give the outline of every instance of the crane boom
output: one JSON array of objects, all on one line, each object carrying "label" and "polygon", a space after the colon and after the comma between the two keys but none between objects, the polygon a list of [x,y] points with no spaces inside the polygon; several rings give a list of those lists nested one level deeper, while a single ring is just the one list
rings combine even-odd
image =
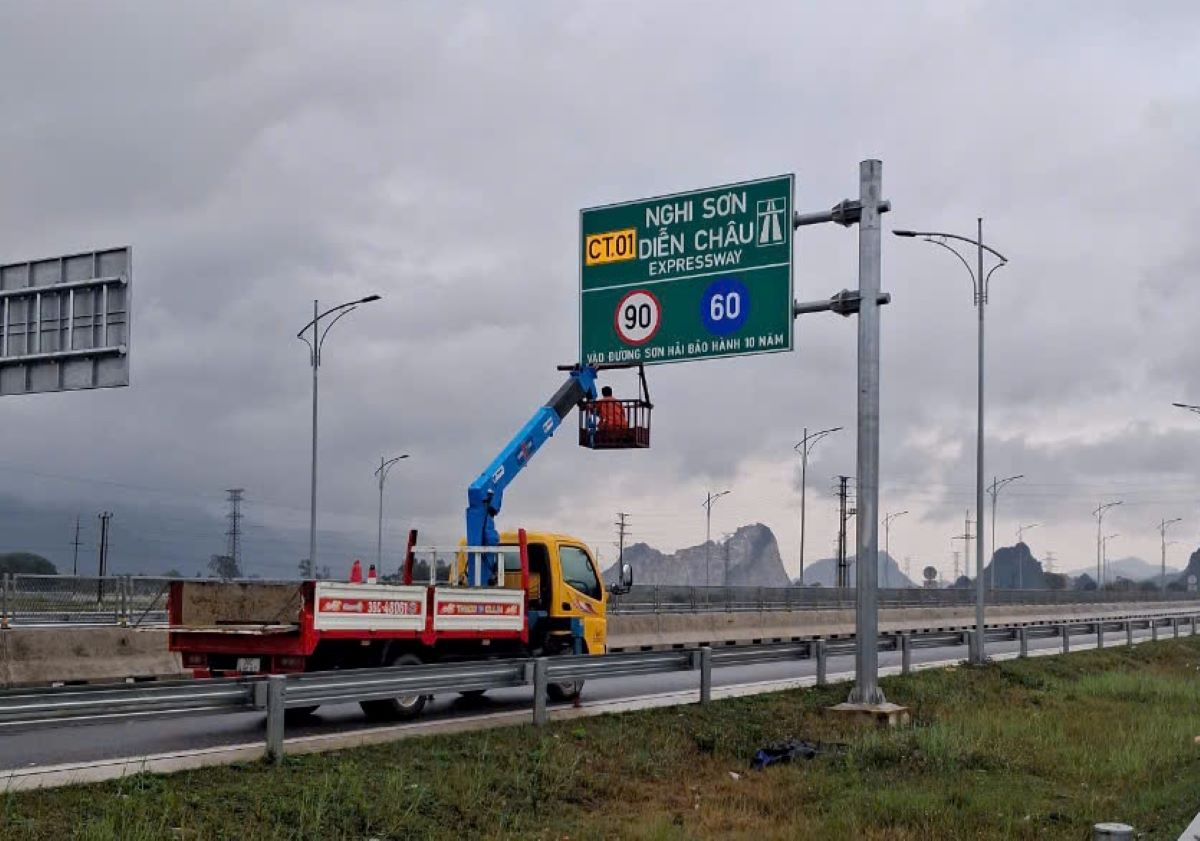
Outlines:
[{"label": "crane boom", "polygon": [[[499,545],[499,535],[493,519],[501,509],[505,489],[528,464],[531,458],[554,433],[568,414],[582,401],[596,398],[597,367],[580,365],[572,367],[568,378],[545,404],[539,408],[468,488],[468,505],[466,509],[466,539],[469,544],[489,546]],[[485,557],[480,572],[483,580],[470,582],[479,587],[493,580],[497,573],[497,557],[492,554]]]}]

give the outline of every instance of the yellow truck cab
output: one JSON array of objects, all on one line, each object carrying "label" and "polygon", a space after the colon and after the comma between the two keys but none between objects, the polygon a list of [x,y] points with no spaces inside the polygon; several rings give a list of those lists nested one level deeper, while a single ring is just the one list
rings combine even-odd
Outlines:
[{"label": "yellow truck cab", "polygon": [[[584,541],[568,535],[548,532],[526,532],[529,565],[528,600],[528,616],[531,648],[547,653],[603,654],[606,650],[606,608],[608,596],[598,564]],[[505,587],[516,588],[521,587],[519,558],[507,553],[505,563]],[[518,532],[505,532],[501,534],[501,544],[514,545],[518,542]]]}]

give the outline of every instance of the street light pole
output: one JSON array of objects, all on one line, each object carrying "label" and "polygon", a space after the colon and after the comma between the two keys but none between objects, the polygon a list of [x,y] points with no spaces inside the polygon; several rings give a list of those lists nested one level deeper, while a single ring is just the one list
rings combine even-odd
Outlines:
[{"label": "street light pole", "polygon": [[[319,301],[313,300],[313,320],[299,330],[296,337],[305,342],[310,348],[310,364],[312,368],[312,435],[311,450],[309,559],[312,569],[316,570],[316,502],[317,498],[318,432],[318,374],[323,343],[333,324],[361,304],[380,300],[381,296],[373,294],[354,301],[347,302],[319,313]],[[334,313],[338,314],[321,331],[321,320]],[[312,333],[311,341],[305,334],[311,327]]]},{"label": "street light pole", "polygon": [[1023,535],[1025,531],[1031,530],[1043,524],[1039,523],[1030,524],[1018,525],[1017,534],[1018,543],[1023,542]]},{"label": "street light pole", "polygon": [[[884,520],[885,542],[885,555],[888,560],[891,560],[890,551],[890,524],[893,520],[909,513],[906,509],[900,512],[885,514]],[[885,577],[885,588],[889,580]],[[885,564],[885,572],[888,568]]]},{"label": "street light pole", "polygon": [[[1041,523],[1032,523],[1034,524],[1019,525],[1017,531],[1017,536],[1018,544],[1023,543],[1023,536],[1024,532],[1042,525]],[[1018,590],[1023,590],[1023,571],[1024,565],[1018,560]],[[996,565],[993,562],[993,567]]]},{"label": "street light pole", "polygon": [[[978,313],[976,485],[977,532],[976,537],[976,634],[978,641],[973,661],[981,665],[986,659],[984,648],[984,602],[985,594],[983,576],[985,546],[979,526],[983,508],[984,484],[984,414],[985,312],[991,273],[1008,263],[1007,258],[994,249],[984,244],[982,233],[982,217],[977,217],[977,239],[942,232],[903,230],[893,230],[894,235],[905,237],[921,237],[926,241],[946,248],[962,262],[971,276],[974,288],[974,300]],[[954,240],[976,246],[977,262],[974,272],[968,260],[958,251],[945,241]],[[999,260],[988,272],[984,273],[984,251]]]},{"label": "street light pole", "polygon": [[999,491],[1012,482],[1024,478],[1023,473],[1000,480],[995,476],[989,492],[991,499],[991,543],[993,551],[993,561],[991,565],[990,583],[991,589],[995,591],[995,567],[994,556],[996,549],[996,524],[997,500]]},{"label": "street light pole", "polygon": [[1105,535],[1102,540],[1102,556],[1106,580],[1108,577],[1108,572],[1107,549],[1108,541],[1120,536],[1118,532],[1113,534]]},{"label": "street light pole", "polygon": [[381,576],[383,571],[382,558],[382,535],[383,513],[384,486],[387,475],[392,467],[401,460],[409,458],[408,454],[402,454],[389,460],[382,456],[380,466],[376,469],[375,474],[378,478],[379,498],[377,542],[377,557],[376,568]]},{"label": "street light pole", "polygon": [[800,452],[802,461],[801,504],[799,562],[799,585],[804,586],[805,527],[806,472],[808,456],[811,449],[820,439],[834,432],[840,431],[843,427],[835,427],[819,431],[810,435],[805,426],[802,440],[794,446],[794,450]]},{"label": "street light pole", "polygon": [[1166,532],[1169,526],[1175,523],[1181,522],[1183,518],[1175,518],[1168,520],[1164,518],[1159,525],[1161,544],[1160,590],[1164,594],[1166,585],[1165,580],[1166,554],[1167,541],[1166,540]]},{"label": "street light pole", "polygon": [[705,584],[706,588],[710,586],[711,550],[711,512],[713,503],[719,498],[730,493],[730,490],[725,490],[714,494],[710,491],[706,494],[706,499],[703,505],[706,509],[706,567]]},{"label": "street light pole", "polygon": [[1103,550],[1102,523],[1104,514],[1108,509],[1122,504],[1122,501],[1113,501],[1115,502],[1101,503],[1092,513],[1097,519],[1097,589],[1101,589],[1102,575]]}]

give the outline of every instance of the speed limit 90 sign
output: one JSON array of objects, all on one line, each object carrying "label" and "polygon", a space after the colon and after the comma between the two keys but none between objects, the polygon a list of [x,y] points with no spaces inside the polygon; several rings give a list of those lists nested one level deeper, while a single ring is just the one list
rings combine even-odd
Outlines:
[{"label": "speed limit 90 sign", "polygon": [[621,297],[615,312],[615,327],[617,334],[624,343],[635,346],[644,344],[652,339],[659,329],[662,319],[661,305],[657,297],[648,290],[635,290]]}]

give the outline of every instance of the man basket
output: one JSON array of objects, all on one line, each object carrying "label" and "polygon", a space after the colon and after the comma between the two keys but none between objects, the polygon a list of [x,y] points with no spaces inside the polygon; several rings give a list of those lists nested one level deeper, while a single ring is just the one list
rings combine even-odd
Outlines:
[{"label": "man basket", "polygon": [[579,421],[579,445],[596,450],[629,449],[640,449],[650,447],[651,404],[643,366],[638,364],[639,397],[632,399],[620,399],[613,397],[600,397],[580,402]]}]

